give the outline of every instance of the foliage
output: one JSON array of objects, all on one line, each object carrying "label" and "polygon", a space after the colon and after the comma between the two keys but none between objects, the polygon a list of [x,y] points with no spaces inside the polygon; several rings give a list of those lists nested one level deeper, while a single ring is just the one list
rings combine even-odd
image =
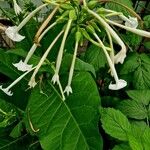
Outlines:
[{"label": "foliage", "polygon": [[[150,116],[150,57],[149,52],[150,46],[149,41],[150,33],[146,30],[150,30],[150,19],[149,15],[143,17],[144,24],[143,28],[138,22],[140,18],[134,10],[133,1],[129,0],[90,0],[79,1],[77,0],[62,1],[56,0],[52,1],[48,0],[43,1],[41,5],[37,7],[34,2],[28,1],[14,1],[6,0],[11,7],[7,9],[0,7],[4,17],[8,18],[11,22],[13,29],[9,32],[10,27],[0,24],[0,31],[5,33],[11,40],[14,40],[12,47],[0,47],[0,136],[0,149],[20,150],[43,150],[54,150],[58,149],[63,150],[70,150],[74,149],[79,150],[100,150],[104,149],[121,150],[149,150],[150,144],[150,130],[149,126]],[[44,18],[39,10],[34,14],[39,7],[44,10]],[[144,50],[140,48],[144,44]],[[17,29],[13,30],[15,25]],[[15,10],[19,7],[21,9]]]}]

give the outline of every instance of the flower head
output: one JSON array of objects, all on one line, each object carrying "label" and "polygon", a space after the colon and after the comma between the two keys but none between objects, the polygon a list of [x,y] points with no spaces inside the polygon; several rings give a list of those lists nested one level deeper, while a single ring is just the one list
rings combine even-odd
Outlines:
[{"label": "flower head", "polygon": [[12,96],[13,94],[10,90],[9,88],[2,88],[2,86],[0,86],[0,90],[1,90],[9,96]]},{"label": "flower head", "polygon": [[25,36],[20,35],[17,30],[17,26],[11,26],[13,27],[8,27],[5,31],[6,35],[12,40],[18,42],[22,41],[25,37]]},{"label": "flower head", "polygon": [[120,62],[122,65],[124,61],[124,60],[126,57],[126,52],[122,50],[118,52],[114,57],[114,63],[117,64]]},{"label": "flower head", "polygon": [[72,89],[70,85],[67,85],[64,91],[65,94],[66,92],[68,97],[71,92],[72,94]]},{"label": "flower head", "polygon": [[59,81],[59,76],[56,72],[52,78],[52,80],[53,84],[57,83],[58,85]]},{"label": "flower head", "polygon": [[138,24],[138,22],[137,18],[129,16],[129,20],[125,22],[125,26],[133,28],[137,28]]},{"label": "flower head", "polygon": [[30,87],[30,88],[34,88],[35,87],[37,83],[35,82],[35,78],[34,78],[30,79],[30,80],[28,84]]},{"label": "flower head", "polygon": [[127,82],[124,80],[120,79],[114,84],[110,83],[109,88],[111,90],[118,90],[124,88],[126,85],[127,87]]},{"label": "flower head", "polygon": [[14,10],[16,15],[19,15],[22,11],[22,10],[18,4],[17,4],[16,0],[13,0],[14,6]]},{"label": "flower head", "polygon": [[31,70],[33,65],[29,65],[21,60],[17,63],[13,64],[17,69],[24,72],[27,71]]}]

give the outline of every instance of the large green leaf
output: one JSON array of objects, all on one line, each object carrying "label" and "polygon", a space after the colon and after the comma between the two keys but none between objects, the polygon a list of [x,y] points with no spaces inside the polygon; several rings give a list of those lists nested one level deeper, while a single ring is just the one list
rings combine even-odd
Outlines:
[{"label": "large green leaf", "polygon": [[[85,62],[78,58],[76,58],[75,69],[77,71],[88,71],[92,73],[95,78],[96,76],[94,67],[90,64]],[[70,54],[66,54],[63,59],[62,63],[61,72],[67,72],[70,68],[72,60],[72,57],[74,57]]]},{"label": "large green leaf", "polygon": [[16,70],[14,66],[11,64],[14,63],[15,60],[17,60],[16,57],[12,56],[14,55],[8,54],[1,49],[0,50],[0,73],[1,73],[7,76],[12,79],[18,78],[17,77],[18,73],[19,74]]},{"label": "large green leaf", "polygon": [[118,110],[116,110],[112,108],[108,108],[104,110],[101,115],[102,115],[101,120],[103,129],[104,129],[106,133],[107,133],[113,137],[123,141],[128,141],[128,134],[131,133],[131,126],[126,116],[123,114]]},{"label": "large green leaf", "polygon": [[150,86],[150,75],[149,77],[150,71],[150,60],[149,56],[145,54],[141,54],[141,55],[136,53],[132,53],[126,60],[121,70],[121,74],[126,74],[127,76],[127,74],[132,72],[133,74],[132,83],[134,87],[134,88],[139,89],[148,89]]},{"label": "large green leaf", "polygon": [[148,105],[150,101],[150,90],[129,90],[131,91],[127,91],[128,96],[133,99],[133,100],[138,102],[139,103],[146,105]]},{"label": "large green leaf", "polygon": [[100,99],[98,91],[94,81],[89,73],[78,73],[74,78],[72,85],[73,90],[73,94],[67,97],[66,101],[62,101],[61,97],[53,86],[48,82],[43,90],[45,94],[41,94],[38,88],[34,89],[30,98],[29,103],[27,109],[27,116],[26,124],[30,131],[33,132],[29,126],[29,120],[31,127],[31,122],[35,130],[39,129],[39,132],[36,133],[44,150],[58,149],[65,150],[73,149],[80,150],[86,149],[101,150],[102,148],[102,141],[99,134],[98,127],[98,107],[100,103]]},{"label": "large green leaf", "polygon": [[132,14],[124,7],[123,6],[123,5],[128,7],[129,8],[133,10],[132,3],[130,0],[113,0],[109,2],[109,0],[107,4],[106,2],[106,8],[108,8],[114,10],[118,12],[121,12],[128,16],[128,15]]},{"label": "large green leaf", "polygon": [[93,45],[89,47],[85,54],[85,58],[86,62],[87,62],[93,65],[96,71],[100,69],[100,68],[105,66],[106,62],[107,62],[106,57],[102,49],[94,45]]},{"label": "large green leaf", "polygon": [[124,114],[130,118],[139,119],[144,119],[148,117],[148,113],[145,107],[141,104],[136,101],[130,100],[125,100],[121,102],[118,107]]}]

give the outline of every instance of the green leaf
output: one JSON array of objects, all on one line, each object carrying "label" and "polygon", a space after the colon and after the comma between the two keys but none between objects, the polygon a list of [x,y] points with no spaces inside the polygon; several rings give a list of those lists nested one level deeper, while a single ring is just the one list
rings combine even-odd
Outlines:
[{"label": "green leaf", "polygon": [[125,100],[121,102],[120,103],[118,106],[119,110],[121,110],[127,117],[137,119],[144,119],[148,117],[148,113],[146,109],[143,105],[138,103],[137,101],[129,100]]},{"label": "green leaf", "polygon": [[95,70],[98,71],[101,67],[105,67],[105,65],[107,61],[104,53],[102,49],[94,45],[91,45],[87,50],[85,54],[85,58],[86,62],[94,66]]},{"label": "green leaf", "polygon": [[22,125],[22,121],[20,121],[13,129],[10,134],[10,137],[17,138],[21,136]]},{"label": "green leaf", "polygon": [[148,29],[150,28],[150,15],[146,15],[145,17],[144,15],[144,19],[143,17],[145,27]]},{"label": "green leaf", "polygon": [[150,142],[149,138],[150,140],[150,128],[148,127],[147,127],[144,132],[142,137],[144,148],[145,150],[149,150]]},{"label": "green leaf", "polygon": [[150,78],[149,73],[150,75],[150,60],[149,56],[145,54],[141,54],[141,55],[136,53],[132,53],[126,60],[121,70],[121,74],[128,74],[132,72],[133,74],[132,83],[135,89],[148,89],[150,86]]},{"label": "green leaf", "polygon": [[110,2],[108,1],[105,6],[105,7],[109,9],[114,10],[118,12],[121,12],[127,16],[132,14],[124,7],[118,4],[119,3],[128,7],[133,10],[132,3],[130,0],[113,0],[111,1]]},{"label": "green leaf", "polygon": [[[78,58],[76,58],[75,69],[77,71],[88,71],[92,73],[94,77],[96,77],[95,70],[93,66],[85,62]],[[61,72],[65,72],[65,73],[69,70],[71,65],[72,59],[73,56],[70,54],[66,54],[63,59],[62,63]]]},{"label": "green leaf", "polygon": [[3,101],[5,100],[0,99],[0,128],[9,126],[10,125],[16,121],[16,111],[15,107],[11,104],[7,102]]},{"label": "green leaf", "polygon": [[146,42],[143,43],[143,44],[146,49],[150,49],[150,42],[148,41]]},{"label": "green leaf", "polygon": [[143,146],[142,145],[134,136],[130,135],[128,136],[129,140],[129,144],[132,149],[133,150],[143,150]]},{"label": "green leaf", "polygon": [[122,66],[120,74],[127,74],[134,71],[138,68],[139,64],[138,59],[139,55],[136,53],[129,53],[127,58],[125,60],[124,64]]},{"label": "green leaf", "polygon": [[128,135],[131,131],[131,127],[129,122],[126,116],[118,110],[116,110],[112,108],[108,108],[104,110],[101,115],[102,115],[101,120],[103,129],[104,129],[106,133],[107,133],[113,137],[123,141],[128,141]]},{"label": "green leaf", "polygon": [[[37,132],[37,136],[39,137],[41,145],[44,150],[48,150],[53,149],[53,150],[58,149],[64,150],[75,149],[81,150],[85,149],[102,150],[102,142],[100,136],[98,132],[98,107],[100,103],[100,100],[98,91],[94,81],[89,73],[78,73],[74,78],[72,85],[73,92],[64,102],[56,90],[53,85],[47,82],[43,90],[45,94],[41,94],[38,88],[34,88],[28,104],[27,109],[26,124],[31,133],[34,133],[31,129],[31,123],[35,130],[39,129],[39,132]],[[30,128],[29,125],[29,120],[30,122]]]},{"label": "green leaf", "polygon": [[10,54],[8,54],[1,49],[0,50],[0,73],[1,73],[7,76],[12,79],[18,78],[17,77],[18,73],[19,74],[16,70],[14,66],[12,65],[13,61],[14,63],[16,59],[17,61],[16,57]]},{"label": "green leaf", "polygon": [[129,90],[131,91],[127,91],[128,96],[133,99],[133,100],[138,102],[139,103],[146,105],[148,105],[150,101],[150,90]]},{"label": "green leaf", "polygon": [[132,150],[128,144],[119,144],[121,145],[117,145],[111,150]]}]

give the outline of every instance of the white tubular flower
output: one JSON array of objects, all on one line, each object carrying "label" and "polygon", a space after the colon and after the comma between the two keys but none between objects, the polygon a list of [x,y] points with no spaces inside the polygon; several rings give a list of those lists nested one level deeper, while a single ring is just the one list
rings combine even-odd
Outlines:
[{"label": "white tubular flower", "polygon": [[66,39],[70,28],[71,27],[72,19],[69,19],[67,25],[66,29],[65,30],[65,31],[61,44],[58,54],[56,64],[56,68],[54,76],[52,77],[52,81],[55,85],[56,82],[58,85],[59,79],[59,72],[60,68],[63,55],[63,52],[65,44]]},{"label": "white tubular flower", "polygon": [[134,28],[136,29],[138,26],[138,22],[137,18],[129,16],[129,20],[125,22],[125,26],[129,27]]},{"label": "white tubular flower", "polygon": [[105,54],[109,65],[111,70],[111,72],[114,78],[116,83],[114,84],[110,83],[109,88],[109,89],[114,90],[118,90],[124,88],[127,84],[127,82],[125,80],[119,79],[115,68],[114,64],[113,64],[111,59],[103,43],[100,39],[96,33],[93,34],[98,41],[102,48]]},{"label": "white tubular flower", "polygon": [[121,51],[118,52],[114,57],[114,63],[116,64],[120,63],[123,64],[124,60],[126,57],[126,52],[121,50]]},{"label": "white tubular flower", "polygon": [[40,60],[37,66],[36,65],[36,69],[34,71],[28,84],[30,87],[30,88],[35,87],[36,83],[35,81],[35,77],[39,70],[42,65],[47,57],[50,51],[54,45],[57,41],[64,31],[65,30],[62,30],[53,41],[48,48]]},{"label": "white tubular flower", "polygon": [[81,38],[81,34],[78,30],[76,33],[76,39],[75,48],[73,56],[71,65],[69,73],[68,83],[64,91],[64,94],[66,92],[69,97],[70,92],[71,94],[72,92],[71,84],[72,80],[74,71],[76,56],[77,56],[77,53],[79,42]]},{"label": "white tubular flower", "polygon": [[109,87],[107,87],[111,90],[118,90],[124,88],[126,85],[127,87],[127,82],[124,80],[121,79],[117,80],[118,81],[114,84],[110,83]]},{"label": "white tubular flower", "polygon": [[38,7],[27,16],[21,23],[17,26],[8,27],[5,31],[6,34],[10,39],[14,41],[19,42],[25,38],[25,36],[23,36],[18,33],[27,22],[41,9],[47,5],[49,4],[44,4]]},{"label": "white tubular flower", "polygon": [[129,27],[119,24],[107,19],[106,21],[111,24],[119,27],[129,31],[138,35],[145,37],[150,38],[150,32],[149,32],[142,30]]},{"label": "white tubular flower", "polygon": [[16,42],[18,42],[22,41],[25,37],[26,36],[23,36],[18,33],[18,27],[16,26],[11,26],[13,27],[8,27],[5,31],[6,35],[12,40]]},{"label": "white tubular flower", "polygon": [[30,72],[34,69],[35,69],[35,67],[30,70],[26,72],[19,77],[6,88],[2,88],[2,86],[0,86],[0,90],[1,90],[9,96],[12,96],[13,95],[13,91],[12,93],[10,89],[15,85],[23,78]]},{"label": "white tubular flower", "polygon": [[29,65],[25,63],[21,60],[20,59],[19,63],[12,64],[20,71],[24,71],[23,72],[31,70],[33,65]]},{"label": "white tubular flower", "polygon": [[14,10],[16,15],[19,15],[22,11],[22,10],[18,4],[17,4],[16,0],[13,0],[14,6]]},{"label": "white tubular flower", "polygon": [[2,88],[2,86],[0,86],[0,90],[1,90],[9,96],[12,96],[13,94],[10,90],[10,88]]},{"label": "white tubular flower", "polygon": [[[126,50],[127,52],[126,47],[124,43],[117,34],[109,25],[105,20],[93,11],[89,9],[87,9],[88,13],[92,15],[99,20],[99,21],[105,28],[116,41],[121,47],[121,50],[119,54],[117,54],[121,57],[115,57],[114,59],[115,63],[123,63],[126,56]],[[122,55],[120,55],[121,52]]]}]

